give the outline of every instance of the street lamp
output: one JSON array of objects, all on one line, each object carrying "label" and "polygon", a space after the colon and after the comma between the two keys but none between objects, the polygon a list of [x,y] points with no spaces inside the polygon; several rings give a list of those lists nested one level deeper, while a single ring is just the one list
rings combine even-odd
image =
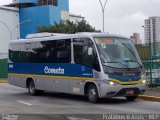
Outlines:
[{"label": "street lamp", "polygon": [[102,14],[103,24],[103,33],[104,31],[104,18],[105,16],[104,15],[106,4],[108,1],[109,0],[105,0],[105,1],[104,5],[103,5],[101,0],[99,0],[102,10]]},{"label": "street lamp", "polygon": [[11,31],[11,40],[12,38],[12,34],[15,28],[21,25],[22,24],[27,23],[32,21],[29,19],[27,20],[26,20],[13,27]]},{"label": "street lamp", "polygon": [[20,25],[26,23],[31,22],[30,18],[29,20],[26,20],[22,22],[15,26],[11,29],[9,27],[5,22],[1,21],[0,22],[0,23],[6,27],[10,35],[10,41],[12,38],[12,34],[15,28]]}]

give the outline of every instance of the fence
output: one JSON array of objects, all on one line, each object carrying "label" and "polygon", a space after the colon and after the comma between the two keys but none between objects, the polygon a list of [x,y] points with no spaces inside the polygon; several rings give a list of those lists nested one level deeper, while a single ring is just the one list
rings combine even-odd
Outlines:
[{"label": "fence", "polygon": [[152,43],[144,44],[145,45],[139,44],[135,45],[141,59],[146,70],[147,79],[148,83],[148,85],[152,87],[155,86],[160,86],[160,42],[150,42]]}]

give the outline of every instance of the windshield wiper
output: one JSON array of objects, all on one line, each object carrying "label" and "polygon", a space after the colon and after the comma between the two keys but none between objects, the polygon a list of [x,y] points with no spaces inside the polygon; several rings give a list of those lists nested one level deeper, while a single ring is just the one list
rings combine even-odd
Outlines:
[{"label": "windshield wiper", "polygon": [[114,62],[105,62],[108,63],[119,63],[124,66],[128,69],[130,70],[132,68],[130,68],[126,65],[124,63],[120,62],[112,61]]}]

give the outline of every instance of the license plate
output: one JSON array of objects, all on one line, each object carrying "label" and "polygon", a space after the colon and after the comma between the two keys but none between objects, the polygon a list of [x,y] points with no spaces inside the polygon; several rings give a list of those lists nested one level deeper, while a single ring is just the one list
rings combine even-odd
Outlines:
[{"label": "license plate", "polygon": [[127,90],[126,93],[127,95],[131,95],[134,94],[134,90]]}]

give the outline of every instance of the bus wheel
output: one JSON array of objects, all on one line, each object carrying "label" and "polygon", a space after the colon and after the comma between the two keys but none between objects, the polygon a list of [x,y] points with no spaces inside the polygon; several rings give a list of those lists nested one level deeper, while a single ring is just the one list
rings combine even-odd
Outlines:
[{"label": "bus wheel", "polygon": [[138,96],[138,95],[134,96],[126,96],[127,100],[130,101],[134,101]]},{"label": "bus wheel", "polygon": [[30,95],[34,96],[37,95],[37,91],[35,87],[35,84],[33,80],[32,80],[30,81],[29,82],[28,87],[28,91]]},{"label": "bus wheel", "polygon": [[87,97],[89,101],[89,102],[93,103],[97,103],[99,98],[98,95],[97,87],[95,85],[91,84],[91,86],[90,84],[87,90]]}]

